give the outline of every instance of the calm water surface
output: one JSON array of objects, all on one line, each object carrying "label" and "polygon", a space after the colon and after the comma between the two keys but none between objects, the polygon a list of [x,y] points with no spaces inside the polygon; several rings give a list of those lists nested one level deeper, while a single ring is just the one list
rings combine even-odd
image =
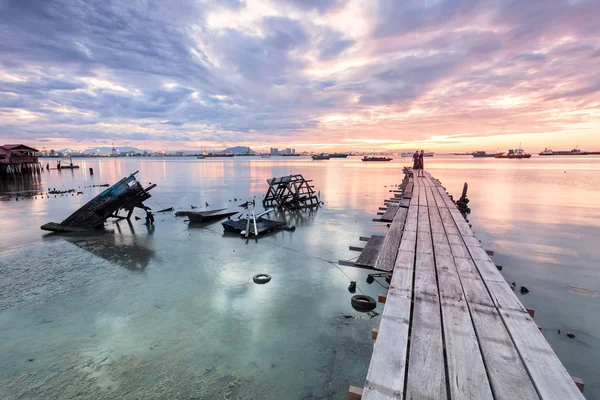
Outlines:
[{"label": "calm water surface", "polygon": [[[0,202],[0,397],[11,399],[48,398],[323,399],[346,398],[348,385],[363,385],[372,349],[370,330],[380,322],[350,308],[349,280],[357,280],[360,292],[375,296],[384,289],[376,283],[367,285],[365,271],[336,265],[338,259],[357,257],[347,246],[360,246],[359,237],[385,232],[385,226],[371,221],[392,185],[400,183],[405,158],[388,163],[365,164],[355,157],[317,162],[303,157],[262,159],[241,157],[232,159],[77,159],[81,170],[44,172],[40,181],[0,187],[0,191],[55,188],[59,190],[78,188],[84,195]],[[584,379],[587,398],[600,398],[600,380],[595,373],[600,361],[600,195],[600,158],[537,158],[512,161],[451,156],[427,159],[426,166],[456,196],[468,181],[472,227],[503,269],[505,280],[529,287],[531,293],[520,297],[523,303],[536,309],[535,319],[570,373]],[[109,222],[105,232],[57,236],[40,231],[39,226],[50,221],[59,222],[102,190],[89,185],[115,182],[137,169],[140,182],[158,184],[146,204],[156,210],[168,207],[186,211],[197,205],[198,210],[231,207],[249,199],[261,199],[267,188],[266,179],[298,172],[311,179],[325,204],[320,210],[277,215],[297,227],[296,232],[281,232],[247,242],[234,235],[225,235],[219,223],[194,228],[168,214],[157,214],[155,229],[148,229],[141,220]],[[257,273],[269,273],[273,279],[268,285],[255,285],[250,278]],[[567,339],[564,332],[575,332],[577,339]]]}]

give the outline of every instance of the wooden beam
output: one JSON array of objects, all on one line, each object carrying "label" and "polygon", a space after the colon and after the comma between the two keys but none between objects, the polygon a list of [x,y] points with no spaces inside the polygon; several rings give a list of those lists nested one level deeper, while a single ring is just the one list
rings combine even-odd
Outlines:
[{"label": "wooden beam", "polygon": [[577,387],[579,389],[582,394],[584,390],[584,384],[583,380],[577,377],[572,377],[573,381]]},{"label": "wooden beam", "polygon": [[534,318],[535,310],[532,308],[526,308],[527,313],[529,314],[531,318]]},{"label": "wooden beam", "polygon": [[356,251],[361,252],[365,249],[363,247],[351,246],[349,246],[349,250],[352,251]]},{"label": "wooden beam", "polygon": [[379,294],[378,297],[378,302],[383,303],[381,304],[385,304],[387,299],[387,294]]},{"label": "wooden beam", "polygon": [[373,328],[372,331],[372,339],[374,342],[377,338],[379,330],[377,328]]},{"label": "wooden beam", "polygon": [[358,387],[352,386],[350,386],[349,389],[348,396],[348,400],[361,400],[362,398],[363,393],[363,389]]}]

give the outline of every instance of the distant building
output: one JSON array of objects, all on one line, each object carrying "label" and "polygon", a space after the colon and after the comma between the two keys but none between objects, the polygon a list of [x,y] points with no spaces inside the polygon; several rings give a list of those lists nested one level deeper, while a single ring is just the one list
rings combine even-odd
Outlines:
[{"label": "distant building", "polygon": [[286,148],[285,150],[285,154],[288,155],[294,155],[296,153],[295,149],[291,148]]},{"label": "distant building", "polygon": [[279,155],[279,153],[278,148],[270,148],[270,154],[271,156],[275,156]]}]

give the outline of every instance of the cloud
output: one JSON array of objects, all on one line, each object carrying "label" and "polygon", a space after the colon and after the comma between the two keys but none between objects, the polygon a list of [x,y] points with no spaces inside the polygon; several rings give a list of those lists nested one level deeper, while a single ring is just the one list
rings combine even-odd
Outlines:
[{"label": "cloud", "polygon": [[278,0],[214,1],[177,0],[130,2],[111,0],[0,0],[0,128],[0,139],[63,144],[119,141],[146,142],[145,147],[200,145],[287,143],[354,144],[350,139],[383,146],[399,146],[410,141],[437,143],[465,140],[475,137],[496,137],[505,134],[569,131],[599,118],[600,24],[596,23],[600,5],[595,1],[499,2],[444,0],[430,1],[314,1]]}]

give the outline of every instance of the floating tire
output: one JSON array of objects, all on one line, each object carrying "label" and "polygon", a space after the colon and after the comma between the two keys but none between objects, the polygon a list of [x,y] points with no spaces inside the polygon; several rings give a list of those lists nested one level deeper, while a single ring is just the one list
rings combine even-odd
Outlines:
[{"label": "floating tire", "polygon": [[356,295],[352,297],[351,302],[352,307],[357,311],[363,312],[367,312],[371,311],[375,309],[377,304],[375,300],[372,297],[364,295]]},{"label": "floating tire", "polygon": [[253,277],[253,279],[254,283],[259,284],[264,284],[268,283],[271,279],[271,276],[267,274],[258,274]]}]

